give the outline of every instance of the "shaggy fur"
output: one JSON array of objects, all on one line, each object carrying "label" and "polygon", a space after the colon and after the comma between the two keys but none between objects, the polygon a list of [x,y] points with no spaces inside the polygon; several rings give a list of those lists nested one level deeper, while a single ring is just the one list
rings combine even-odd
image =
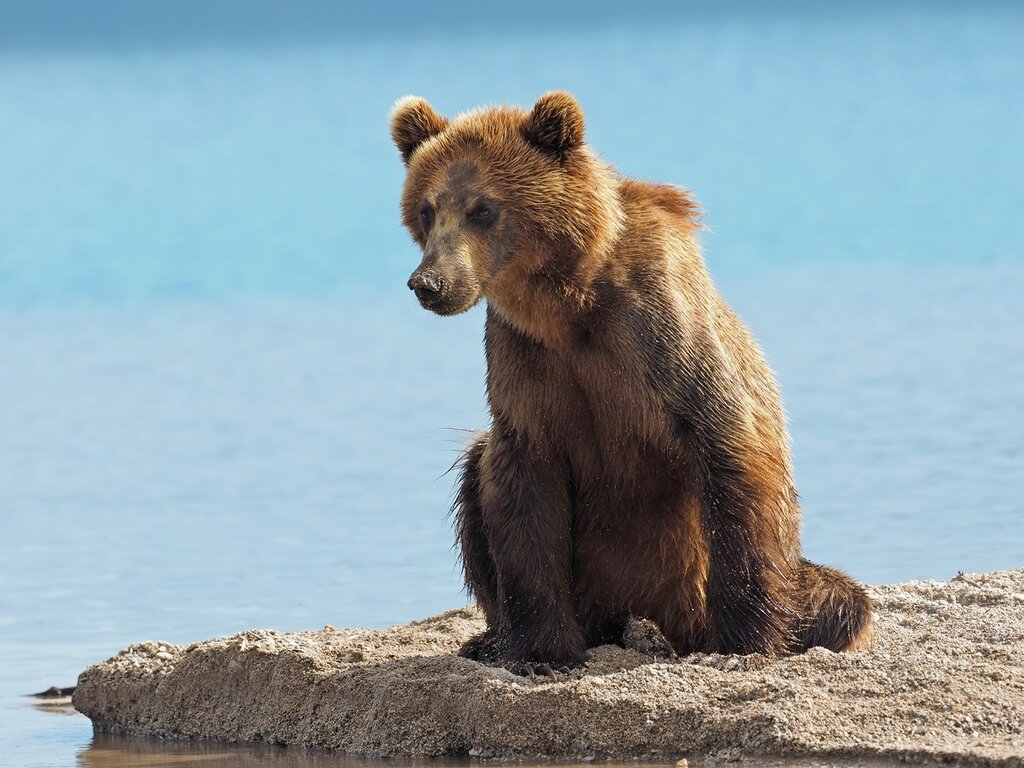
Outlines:
[{"label": "shaggy fur", "polygon": [[629,615],[652,619],[680,654],[694,651],[781,654],[820,644],[837,651],[862,647],[871,640],[871,606],[866,593],[843,573],[807,562],[800,556],[799,515],[780,393],[753,337],[715,291],[698,249],[698,209],[683,189],[622,178],[586,147],[583,113],[571,95],[551,92],[530,111],[496,106],[445,120],[420,98],[403,98],[392,113],[391,133],[409,169],[402,201],[403,221],[425,255],[409,282],[425,308],[453,315],[486,298],[487,389],[493,423],[466,451],[455,511],[466,582],[486,616],[489,630],[462,649],[465,655],[523,670],[580,664],[592,645],[619,641]]}]

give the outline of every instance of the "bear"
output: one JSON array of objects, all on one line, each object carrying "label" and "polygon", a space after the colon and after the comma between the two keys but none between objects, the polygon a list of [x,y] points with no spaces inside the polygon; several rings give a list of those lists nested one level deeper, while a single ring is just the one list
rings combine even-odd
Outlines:
[{"label": "bear", "polygon": [[635,617],[654,622],[677,653],[790,655],[818,645],[836,651],[866,649],[873,638],[872,602],[863,588],[841,571],[811,563],[801,556],[799,503],[794,483],[786,421],[778,387],[754,337],[713,286],[698,244],[701,212],[687,190],[623,177],[584,142],[584,113],[572,94],[555,91],[543,96],[528,110],[507,106],[483,108],[448,119],[418,96],[399,99],[390,116],[390,132],[405,165],[401,217],[423,257],[407,283],[424,309],[453,316],[485,300],[486,388],[491,424],[464,452],[453,512],[465,584],[486,618],[486,630],[463,646],[460,655],[527,675],[550,674],[585,664],[588,647],[621,642],[626,622]]}]

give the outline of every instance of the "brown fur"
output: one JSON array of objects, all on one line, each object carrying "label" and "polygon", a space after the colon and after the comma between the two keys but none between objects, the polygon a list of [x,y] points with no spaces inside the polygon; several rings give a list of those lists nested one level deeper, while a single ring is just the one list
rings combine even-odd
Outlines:
[{"label": "brown fur", "polygon": [[838,651],[866,646],[871,636],[871,605],[863,590],[842,573],[806,562],[800,555],[798,506],[780,395],[754,338],[718,295],[705,268],[697,243],[698,209],[681,188],[621,178],[585,146],[583,114],[569,93],[546,94],[530,112],[504,107],[478,110],[447,121],[420,99],[402,99],[392,114],[391,132],[409,168],[402,204],[404,222],[425,254],[409,283],[425,306],[443,315],[464,311],[484,297],[488,303],[485,338],[492,425],[466,452],[455,514],[466,580],[487,618],[488,631],[465,648],[464,655],[514,666],[525,663],[577,664],[584,660],[587,646],[619,639],[629,615],[652,619],[681,654],[693,651],[785,653],[820,644]]}]

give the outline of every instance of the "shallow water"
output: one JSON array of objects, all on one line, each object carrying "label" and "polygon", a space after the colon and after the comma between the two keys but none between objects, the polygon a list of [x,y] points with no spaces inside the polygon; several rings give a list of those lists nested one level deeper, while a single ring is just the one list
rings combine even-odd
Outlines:
[{"label": "shallow water", "polygon": [[[470,758],[420,759],[414,760],[361,760],[317,750],[291,749],[265,745],[228,745],[209,742],[178,742],[98,733],[89,745],[76,754],[78,768],[160,768],[164,766],[201,766],[205,768],[381,768],[460,768],[481,763]],[[757,761],[745,761],[746,765],[756,768],[807,768],[821,766],[820,761],[792,759],[782,760],[764,759]],[[893,761],[870,759],[831,759],[828,765],[867,768],[896,765]],[[521,768],[533,766],[571,765],[586,766],[595,762],[524,762],[514,763]],[[661,762],[631,761],[626,764],[636,768],[661,768],[675,764],[674,759]],[[688,764],[699,768],[701,761],[691,760]]]},{"label": "shallow water", "polygon": [[396,219],[402,168],[386,136],[385,116],[395,96],[419,91],[450,112],[491,101],[529,102],[550,86],[568,87],[584,102],[594,145],[626,172],[692,186],[708,210],[707,258],[721,290],[759,336],[782,384],[790,417],[808,555],[874,583],[1024,565],[1024,258],[1024,118],[1021,8],[1008,5],[907,5],[887,14],[873,6],[839,15],[707,13],[654,26],[622,18],[559,37],[518,30],[498,40],[480,28],[457,39],[438,26],[426,36],[182,42],[151,48],[0,47],[0,243],[0,484],[6,533],[0,551],[0,765],[101,765],[106,748],[123,764],[142,764],[139,754],[92,738],[84,717],[41,714],[18,695],[72,682],[82,667],[140,639],[184,642],[253,627],[379,626],[436,612],[462,602],[446,515],[454,476],[446,473],[468,429],[485,426],[480,310],[448,321],[418,310],[403,281],[418,259]]}]

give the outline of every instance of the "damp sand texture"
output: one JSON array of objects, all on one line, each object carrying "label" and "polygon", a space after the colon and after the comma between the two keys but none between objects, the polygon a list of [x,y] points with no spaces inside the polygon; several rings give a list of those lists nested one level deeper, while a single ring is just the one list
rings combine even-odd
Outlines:
[{"label": "damp sand texture", "polygon": [[748,757],[880,758],[1024,766],[1024,569],[871,588],[878,615],[876,642],[870,651],[838,654],[821,649],[782,659],[697,654],[672,660],[658,657],[642,631],[633,632],[627,647],[605,646],[591,650],[587,667],[551,678],[525,678],[454,656],[459,645],[484,627],[479,613],[471,607],[384,630],[342,629],[289,633],[261,629],[183,647],[151,642],[134,645],[82,672],[73,701],[99,731],[332,748],[365,757],[470,755],[487,758],[640,758],[660,760],[689,757],[729,760]]}]

